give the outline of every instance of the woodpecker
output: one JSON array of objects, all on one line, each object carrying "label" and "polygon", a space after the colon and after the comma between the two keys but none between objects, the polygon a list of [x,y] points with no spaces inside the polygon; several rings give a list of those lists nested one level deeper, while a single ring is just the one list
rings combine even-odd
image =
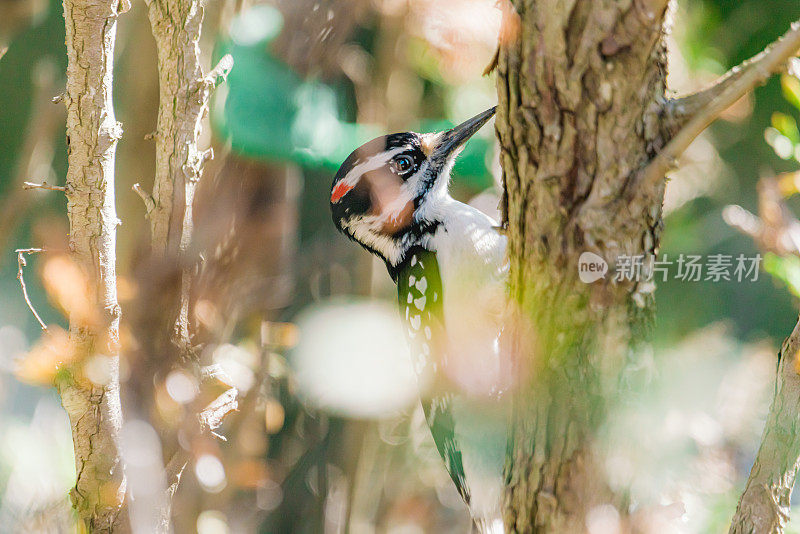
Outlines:
[{"label": "woodpecker", "polygon": [[356,149],[342,164],[333,181],[330,200],[333,222],[340,231],[383,260],[398,290],[398,305],[412,353],[412,362],[421,383],[429,384],[422,393],[422,407],[435,444],[450,476],[480,530],[496,532],[501,526],[499,511],[507,429],[503,408],[495,409],[503,392],[503,363],[500,358],[499,341],[506,276],[505,258],[506,238],[497,231],[497,222],[476,209],[452,198],[449,193],[450,174],[456,158],[468,139],[494,116],[494,107],[447,131],[424,134],[409,132],[381,136]]}]

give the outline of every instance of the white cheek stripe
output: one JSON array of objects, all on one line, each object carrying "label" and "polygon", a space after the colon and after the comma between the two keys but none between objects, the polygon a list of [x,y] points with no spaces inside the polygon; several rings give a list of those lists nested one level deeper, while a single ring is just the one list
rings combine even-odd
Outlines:
[{"label": "white cheek stripe", "polygon": [[379,153],[370,157],[353,167],[341,181],[351,186],[355,186],[363,174],[377,169],[383,166],[394,156],[407,149],[407,147],[399,147],[388,151]]},{"label": "white cheek stripe", "polygon": [[[407,150],[408,146],[402,146],[370,157],[352,168],[340,182],[347,184],[351,188],[355,186],[364,174],[382,167],[396,155]],[[408,183],[404,183],[401,187],[401,194],[385,207],[382,214],[374,221],[378,225],[382,225],[388,222],[396,222],[402,213],[408,203],[414,199],[414,190]]]},{"label": "white cheek stripe", "polygon": [[[381,215],[364,215],[356,216],[342,222],[342,228],[358,241],[376,251],[391,265],[396,266],[408,248],[416,244],[429,247],[434,235],[428,234],[419,237],[409,234],[405,234],[398,238],[384,234],[382,230],[388,218],[398,216],[407,203],[415,198],[423,176],[427,173],[428,162],[426,161],[420,167],[416,174],[402,185],[402,192],[397,201],[397,206],[393,201]],[[413,221],[442,219],[441,207],[449,198],[447,191],[448,180],[440,178],[435,187],[431,190],[413,215]],[[363,174],[379,168],[387,162],[389,158],[407,149],[407,147],[400,147],[372,157],[357,165],[342,179],[354,187]],[[411,263],[412,267],[419,261],[415,256]],[[443,172],[450,173],[447,165]],[[438,300],[438,295],[434,295],[434,301]],[[449,167],[453,166],[451,160]]]}]

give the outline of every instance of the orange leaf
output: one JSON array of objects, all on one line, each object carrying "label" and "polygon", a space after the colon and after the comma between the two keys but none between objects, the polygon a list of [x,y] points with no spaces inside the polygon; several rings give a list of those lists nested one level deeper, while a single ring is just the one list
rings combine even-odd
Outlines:
[{"label": "orange leaf", "polygon": [[27,354],[16,362],[15,374],[20,381],[36,385],[52,385],[57,372],[74,361],[76,352],[69,338],[68,332],[56,326],[50,326],[47,331],[31,348]]}]

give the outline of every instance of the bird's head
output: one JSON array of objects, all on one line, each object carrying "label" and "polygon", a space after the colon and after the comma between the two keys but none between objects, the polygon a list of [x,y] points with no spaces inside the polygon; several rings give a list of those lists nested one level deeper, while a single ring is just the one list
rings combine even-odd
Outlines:
[{"label": "bird's head", "polygon": [[333,181],[330,200],[333,220],[338,229],[384,260],[392,271],[403,259],[406,251],[413,245],[422,244],[440,222],[437,218],[437,204],[446,197],[450,174],[455,159],[466,141],[495,114],[494,107],[451,129],[437,133],[421,134],[410,132],[381,136],[356,149],[342,164]]}]

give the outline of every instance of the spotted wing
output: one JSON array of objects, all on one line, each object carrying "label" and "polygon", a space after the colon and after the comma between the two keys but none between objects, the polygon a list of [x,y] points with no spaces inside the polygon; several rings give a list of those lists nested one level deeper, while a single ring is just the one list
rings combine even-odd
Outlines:
[{"label": "spotted wing", "polygon": [[455,423],[453,415],[453,396],[447,392],[446,381],[439,371],[446,362],[445,338],[442,302],[442,282],[436,255],[420,246],[410,250],[402,267],[397,274],[398,298],[400,311],[405,323],[414,368],[419,380],[432,384],[430,394],[422,393],[422,407],[435,444],[456,487],[465,502],[469,504],[470,496],[465,477],[461,451],[456,440]]}]

